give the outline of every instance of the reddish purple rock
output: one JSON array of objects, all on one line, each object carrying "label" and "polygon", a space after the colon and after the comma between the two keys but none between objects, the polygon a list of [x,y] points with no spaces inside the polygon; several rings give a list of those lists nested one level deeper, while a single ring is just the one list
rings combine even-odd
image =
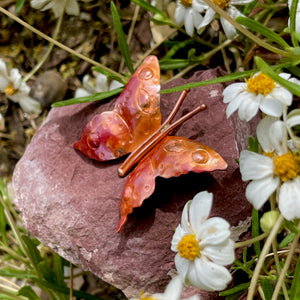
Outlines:
[{"label": "reddish purple rock", "polygon": [[[192,89],[188,95],[177,116],[178,118],[201,103],[207,104],[208,108],[183,124],[175,134],[201,142],[216,150],[228,163],[228,170],[197,174],[192,173],[175,178],[167,179],[157,178],[155,193],[130,215],[129,220],[120,234],[115,232],[119,219],[119,201],[126,178],[119,178],[117,170],[123,159],[106,162],[98,162],[87,158],[73,148],[73,143],[79,139],[85,124],[98,112],[114,109],[114,101],[102,104],[92,103],[52,109],[45,122],[35,135],[22,158],[16,166],[13,179],[16,195],[16,203],[21,212],[25,227],[40,240],[69,261],[96,274],[107,282],[121,289],[127,297],[137,296],[141,290],[149,292],[161,292],[176,270],[173,262],[175,254],[169,249],[174,230],[180,221],[183,205],[200,191],[207,190],[213,192],[214,199],[212,215],[225,217],[233,226],[246,219],[251,213],[252,208],[243,195],[245,186],[241,181],[238,166],[234,159],[239,157],[239,151],[247,146],[247,138],[255,132],[255,124],[241,122],[236,118],[227,120],[225,112],[226,106],[222,101],[223,84],[214,85]],[[208,80],[223,75],[216,69],[203,72],[196,72],[190,80],[177,79],[162,88],[181,85],[188,82]],[[180,93],[161,95],[161,108],[163,119],[169,114]],[[215,293],[211,293],[206,299],[214,298]],[[194,293],[193,288],[186,293]]]}]

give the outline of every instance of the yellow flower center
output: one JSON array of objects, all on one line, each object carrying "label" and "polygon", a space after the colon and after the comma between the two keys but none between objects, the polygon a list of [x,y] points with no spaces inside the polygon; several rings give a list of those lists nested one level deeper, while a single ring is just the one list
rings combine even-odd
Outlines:
[{"label": "yellow flower center", "polygon": [[194,260],[195,258],[200,256],[200,249],[199,244],[196,239],[194,234],[187,234],[189,235],[185,235],[178,244],[177,248],[181,257],[191,260]]},{"label": "yellow flower center", "polygon": [[225,9],[229,6],[229,1],[225,0],[212,0],[212,2],[213,2],[217,5],[222,9],[224,10]]},{"label": "yellow flower center", "polygon": [[269,77],[266,75],[262,73],[260,73],[256,76],[254,78],[252,74],[248,80],[246,80],[248,91],[257,95],[259,94],[263,94],[264,96],[269,93],[273,90],[275,86],[275,82]]},{"label": "yellow flower center", "polygon": [[300,159],[299,155],[295,155],[291,152],[288,152],[288,153],[278,156],[275,157],[273,161],[274,163],[274,173],[279,177],[280,177],[283,182],[288,181],[286,180],[292,179],[296,177],[300,171]]},{"label": "yellow flower center", "polygon": [[274,152],[264,152],[263,155],[268,157],[273,158],[274,156]]},{"label": "yellow flower center", "polygon": [[7,86],[4,91],[4,93],[8,96],[12,96],[16,91],[13,86],[12,84],[8,86]]},{"label": "yellow flower center", "polygon": [[180,2],[183,6],[187,7],[191,7],[192,6],[192,2],[194,1],[191,0],[180,0]]}]

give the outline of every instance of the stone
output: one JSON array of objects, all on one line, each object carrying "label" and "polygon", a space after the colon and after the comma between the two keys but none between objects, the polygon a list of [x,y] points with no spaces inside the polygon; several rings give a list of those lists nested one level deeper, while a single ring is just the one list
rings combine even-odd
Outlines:
[{"label": "stone", "polygon": [[[119,220],[119,201],[126,178],[119,178],[117,170],[123,159],[106,162],[98,162],[87,158],[73,148],[73,143],[79,139],[86,123],[97,113],[114,108],[114,101],[79,104],[51,110],[46,120],[34,136],[24,155],[16,166],[13,177],[17,206],[20,210],[25,227],[43,243],[74,264],[97,275],[105,281],[121,289],[127,297],[137,297],[142,290],[150,293],[161,292],[176,272],[174,264],[175,253],[169,249],[174,230],[179,223],[184,204],[200,191],[207,190],[214,193],[212,216],[220,216],[229,221],[232,226],[237,226],[240,221],[244,221],[251,215],[252,207],[244,198],[245,184],[241,181],[238,165],[235,160],[239,158],[239,150],[247,148],[247,138],[254,135],[257,121],[246,123],[239,121],[236,114],[228,120],[225,113],[226,106],[222,101],[223,83],[191,89],[176,117],[178,118],[203,102],[209,107],[183,124],[175,134],[196,140],[216,150],[228,163],[228,170],[197,174],[192,173],[169,179],[157,178],[155,193],[132,213],[122,232],[118,234],[115,230]],[[191,82],[208,80],[225,74],[219,69],[195,72],[189,80],[177,79],[163,86],[162,89],[176,86]],[[161,109],[164,120],[172,108],[180,93],[161,94]],[[218,293],[206,293],[205,299],[216,299]],[[184,294],[189,295],[200,291],[189,287]]]}]

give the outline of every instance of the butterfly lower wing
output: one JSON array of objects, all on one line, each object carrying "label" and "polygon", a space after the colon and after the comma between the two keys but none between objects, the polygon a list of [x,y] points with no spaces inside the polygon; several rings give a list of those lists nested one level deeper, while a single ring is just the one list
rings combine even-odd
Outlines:
[{"label": "butterfly lower wing", "polygon": [[79,150],[89,157],[101,161],[111,160],[122,156],[134,150],[150,135],[159,128],[161,124],[160,101],[159,93],[160,87],[160,72],[158,60],[155,56],[150,56],[145,59],[143,63],[132,76],[125,87],[123,91],[117,99],[114,110],[96,115],[86,126],[82,135],[81,139],[74,144],[74,148]]},{"label": "butterfly lower wing", "polygon": [[191,172],[200,173],[226,169],[227,164],[219,154],[209,147],[186,138],[173,136],[167,136],[153,149],[142,159],[128,177],[124,187],[120,204],[120,221],[116,231],[120,232],[126,221],[129,214],[137,207],[141,206],[144,200],[150,197],[155,188],[155,177],[160,176],[165,178],[176,177]]}]

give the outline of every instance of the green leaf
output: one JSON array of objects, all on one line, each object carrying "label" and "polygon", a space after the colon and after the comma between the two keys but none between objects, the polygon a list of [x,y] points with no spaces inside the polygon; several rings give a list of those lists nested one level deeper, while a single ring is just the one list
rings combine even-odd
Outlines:
[{"label": "green leaf", "polygon": [[55,283],[54,273],[49,264],[46,260],[42,260],[44,261],[40,261],[37,268],[40,275],[47,281],[51,283]]},{"label": "green leaf", "polygon": [[20,270],[9,267],[4,267],[0,269],[0,276],[7,277],[15,277],[19,279],[29,279],[36,278],[36,274],[33,271],[29,270]]},{"label": "green leaf", "polygon": [[39,298],[38,296],[32,288],[31,286],[25,286],[20,289],[19,288],[18,295],[27,297],[30,300],[41,300],[40,296]]},{"label": "green leaf", "polygon": [[114,26],[116,30],[118,37],[118,42],[123,56],[126,64],[128,68],[131,73],[134,73],[134,69],[130,54],[129,49],[125,35],[122,26],[118,12],[116,7],[112,0],[111,2],[111,11],[113,19]]},{"label": "green leaf", "polygon": [[255,61],[259,68],[261,72],[267,75],[272,79],[287,89],[295,95],[298,96],[300,96],[300,86],[297,84],[289,81],[281,77],[261,58],[257,56],[255,57]]},{"label": "green leaf", "polygon": [[[57,254],[55,253],[53,257],[53,268],[55,283],[59,285],[60,286],[66,286],[66,283],[64,279],[64,272],[63,261],[61,257]],[[64,300],[62,299],[68,300],[68,296],[61,293],[60,294],[60,299]]]},{"label": "green leaf", "polygon": [[300,256],[298,256],[298,258],[295,271],[294,273],[294,277],[292,283],[290,293],[290,299],[300,299],[300,284],[299,286],[300,278]]},{"label": "green leaf", "polygon": [[296,34],[295,36],[296,30],[296,19],[298,7],[298,0],[293,0],[291,5],[290,12],[290,29],[292,40],[293,46],[296,47],[298,46],[298,38]]},{"label": "green leaf", "polygon": [[292,242],[295,236],[295,233],[291,233],[287,235],[281,242],[279,246],[280,246],[280,248],[286,247],[288,244]]},{"label": "green leaf", "polygon": [[[129,80],[124,81],[120,80],[120,78],[116,76],[115,76],[103,69],[99,67],[92,67],[92,70],[95,70],[96,72],[104,74],[109,80],[115,80],[119,82],[125,86],[128,81]],[[128,80],[130,77],[130,75],[129,75],[126,73],[123,75],[128,76]]]},{"label": "green leaf", "polygon": [[[252,213],[252,237],[254,238],[258,236],[259,234],[259,217],[258,210],[257,210],[253,208]],[[254,250],[257,256],[259,256],[261,252],[260,244],[259,240],[258,242],[253,243]]]},{"label": "green leaf", "polygon": [[248,150],[256,153],[259,153],[259,143],[256,135],[255,138],[249,137],[248,140]]},{"label": "green leaf", "polygon": [[[6,225],[7,225],[4,208],[2,204],[0,204],[0,232],[2,239],[3,243],[8,246],[7,235]],[[6,203],[6,201],[8,197],[3,183],[0,177],[0,196]]]},{"label": "green leaf", "polygon": [[266,300],[271,300],[273,293],[273,287],[269,280],[265,278],[265,279],[262,280],[262,288],[264,293],[265,299]]},{"label": "green leaf", "polygon": [[27,248],[28,255],[30,259],[36,268],[38,268],[39,263],[42,261],[42,258],[35,242],[27,236],[26,235],[22,235],[22,237],[21,237],[24,243]]},{"label": "green leaf", "polygon": [[250,282],[246,282],[248,283],[243,283],[236,286],[232,288],[225,291],[220,292],[219,295],[220,296],[226,296],[234,294],[242,291],[247,290],[250,285]]},{"label": "green leaf", "polygon": [[17,0],[15,8],[15,13],[18,14],[22,8],[25,2],[25,0]]},{"label": "green leaf", "polygon": [[296,227],[296,224],[290,221],[286,220],[285,219],[284,225],[293,233],[300,234],[300,230],[299,229],[297,225]]},{"label": "green leaf", "polygon": [[256,72],[256,70],[252,70],[250,71],[240,72],[227,75],[205,81],[195,82],[190,83],[179,86],[173,87],[175,88],[165,89],[160,91],[161,94],[176,92],[181,91],[187,89],[199,87],[213,84],[226,82],[244,78],[249,77],[252,73]]},{"label": "green leaf", "polygon": [[[36,282],[42,286],[53,290],[57,292],[63,293],[67,295],[71,294],[70,293],[70,291],[68,287],[63,287],[56,284],[51,283],[46,281],[36,279],[35,282]],[[81,299],[88,300],[104,300],[104,299],[90,294],[83,291],[75,290],[73,290],[73,295]]]},{"label": "green leaf", "polygon": [[133,2],[146,10],[153,13],[154,14],[159,14],[164,15],[164,13],[156,7],[151,5],[151,4],[143,0],[134,0],[130,1]]},{"label": "green leaf", "polygon": [[267,38],[271,41],[276,43],[285,49],[290,48],[290,46],[286,43],[284,39],[283,39],[277,34],[265,26],[261,24],[261,23],[249,18],[241,16],[240,16],[236,18],[236,20],[239,24],[243,25],[249,29],[250,29],[258,33],[259,33]]},{"label": "green leaf", "polygon": [[96,101],[108,98],[116,95],[123,91],[124,87],[122,87],[106,92],[96,93],[92,95],[78,98],[72,98],[67,100],[55,102],[56,103],[52,104],[52,107],[59,107],[76,104],[89,102]]}]

